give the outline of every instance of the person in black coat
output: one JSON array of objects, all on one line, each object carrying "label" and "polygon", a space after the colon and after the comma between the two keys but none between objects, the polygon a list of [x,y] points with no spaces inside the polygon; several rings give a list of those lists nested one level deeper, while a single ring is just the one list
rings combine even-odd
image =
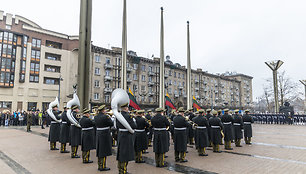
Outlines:
[{"label": "person in black coat", "polygon": [[221,143],[221,139],[222,137],[221,132],[224,128],[222,123],[220,119],[217,116],[217,111],[213,110],[213,118],[212,116],[209,120],[209,122],[211,129],[211,138],[213,145],[213,152],[221,153],[220,149],[219,151],[219,146]]},{"label": "person in black coat", "polygon": [[154,131],[153,152],[155,152],[155,157],[156,167],[166,167],[166,165],[164,163],[165,157],[165,153],[169,151],[169,142],[167,128],[171,127],[170,126],[170,123],[166,116],[164,116],[164,114],[165,110],[162,108],[158,108],[154,110],[158,113],[151,119],[151,123]]},{"label": "person in black coat", "polygon": [[[78,146],[81,145],[81,131],[82,129],[76,125],[75,126],[72,122],[70,128],[70,136],[71,154],[71,158],[80,158],[80,156],[78,154],[77,156]],[[75,105],[71,107],[72,112],[72,116],[77,120],[75,121],[79,121],[80,118],[79,109],[77,105]]]},{"label": "person in black coat", "polygon": [[142,159],[142,152],[148,149],[148,140],[147,135],[145,130],[150,126],[149,124],[144,117],[144,110],[138,110],[136,113],[136,119],[135,117],[137,128],[136,126],[135,133],[135,141],[134,145],[135,155],[135,162],[138,163],[142,163],[146,162]]},{"label": "person in black coat", "polygon": [[[191,125],[187,127],[187,131],[188,141],[190,145],[194,145],[194,139],[195,135],[194,134],[194,130],[192,126],[193,125]],[[193,109],[189,109],[186,113],[185,115],[190,118],[188,119],[191,120],[196,116],[193,114]]]},{"label": "person in black coat", "polygon": [[95,125],[94,121],[89,118],[90,116],[90,110],[88,109],[84,109],[83,113],[83,117],[80,120],[80,124],[82,128],[81,141],[81,146],[83,163],[93,163],[93,161],[89,160],[90,154],[90,150],[95,149],[94,132],[94,125]]},{"label": "person in black coat", "polygon": [[[208,133],[208,137],[210,142],[209,145],[209,147],[212,147],[212,141],[210,135],[211,137],[211,127],[208,127],[207,129]],[[211,109],[207,109],[206,112],[206,119],[209,121],[210,118],[214,116],[211,114]]]},{"label": "person in black coat", "polygon": [[243,117],[244,129],[244,133],[245,143],[247,144],[251,144],[252,130],[252,125],[250,124],[254,123],[254,121],[252,117],[249,113],[249,110],[245,110],[245,115]]},{"label": "person in black coat", "polygon": [[186,155],[187,147],[187,127],[191,126],[190,125],[184,116],[184,111],[183,107],[180,107],[178,110],[179,114],[173,119],[174,129],[174,143],[175,157],[175,161],[178,162],[186,162],[189,161],[185,159]]},{"label": "person in black coat", "polygon": [[98,159],[98,170],[101,171],[106,171],[111,169],[107,167],[106,166],[106,157],[112,155],[112,137],[110,131],[110,127],[114,126],[113,125],[113,122],[110,116],[106,115],[105,105],[103,105],[97,108],[98,112],[97,116],[94,117],[94,120],[96,128],[96,155]]},{"label": "person in black coat", "polygon": [[221,119],[222,122],[224,126],[224,139],[225,149],[228,150],[233,150],[233,148],[231,148],[231,141],[235,140],[234,139],[233,130],[232,123],[233,125],[233,117],[228,113],[229,111],[229,109],[224,109],[224,114]]},{"label": "person in black coat", "polygon": [[[152,143],[150,142],[152,142],[153,134],[153,129],[151,125],[148,129],[147,136],[148,134],[148,147],[152,147]],[[152,115],[152,110],[148,110],[146,115],[145,118],[149,121],[151,121],[152,118],[151,113]]]},{"label": "person in black coat", "polygon": [[207,129],[209,127],[209,123],[205,116],[204,115],[204,110],[202,109],[198,111],[199,113],[199,115],[192,120],[193,122],[197,124],[195,132],[195,140],[196,148],[198,151],[199,156],[208,156],[205,152],[205,148],[209,146],[208,134]]},{"label": "person in black coat", "polygon": [[233,119],[234,119],[233,121],[235,137],[235,143],[236,147],[242,147],[241,144],[241,140],[243,137],[242,133],[243,125],[243,120],[241,116],[240,114],[239,116],[239,111],[238,109],[234,111],[235,113]]},{"label": "person in black coat", "polygon": [[61,151],[59,152],[64,153],[71,153],[67,150],[66,149],[66,144],[70,142],[70,122],[67,116],[67,108],[65,105],[64,110],[64,111],[61,115],[62,120],[60,128],[60,136],[59,141],[61,144]]},{"label": "person in black coat", "polygon": [[[116,121],[116,125],[119,130],[118,133],[118,146],[117,157],[119,173],[121,174],[123,173],[127,173],[127,168],[128,162],[134,160],[134,134],[129,132],[117,119]],[[136,124],[132,116],[129,115],[128,110],[129,112],[128,103],[121,105],[121,113],[132,129],[136,129]]]},{"label": "person in black coat", "polygon": [[[48,139],[50,142],[50,150],[58,150],[60,149],[56,148],[56,142],[60,141],[59,140],[60,132],[60,123],[55,120],[52,119],[51,124],[49,131],[49,139]],[[60,110],[59,112],[58,107],[57,105],[52,107],[52,112],[57,120],[61,119],[60,118],[59,113],[60,115]],[[33,113],[32,115],[34,115]]]}]

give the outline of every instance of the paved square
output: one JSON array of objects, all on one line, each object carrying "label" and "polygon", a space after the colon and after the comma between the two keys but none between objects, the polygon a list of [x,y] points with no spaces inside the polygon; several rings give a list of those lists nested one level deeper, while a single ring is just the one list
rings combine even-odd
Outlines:
[{"label": "paved square", "polygon": [[[156,168],[154,165],[154,155],[151,148],[149,148],[149,154],[145,154],[146,164],[137,164],[131,161],[128,166],[128,171],[134,174],[167,173],[263,173],[306,173],[306,126],[300,125],[267,125],[253,124],[253,145],[245,145],[243,142],[243,147],[236,148],[232,151],[225,151],[222,146],[223,153],[213,153],[209,147],[207,151],[209,157],[199,157],[196,152],[195,148],[189,147],[187,156],[188,162],[183,164],[174,162],[174,157],[173,146],[170,147],[170,152],[166,154],[169,156],[166,160],[168,164],[168,168]],[[59,151],[50,151],[47,139],[48,133],[48,129],[40,129],[40,127],[32,127],[33,133],[27,133],[24,127],[10,127],[8,128],[0,127],[0,173],[7,174],[21,173],[30,174],[56,174],[63,173],[67,174],[100,173],[117,173],[117,164],[116,157],[112,156],[107,159],[107,165],[112,169],[107,172],[101,172],[97,171],[97,159],[95,156],[95,151],[91,151],[91,159],[95,162],[92,164],[83,164],[81,159],[71,159],[69,154],[60,154]]]}]

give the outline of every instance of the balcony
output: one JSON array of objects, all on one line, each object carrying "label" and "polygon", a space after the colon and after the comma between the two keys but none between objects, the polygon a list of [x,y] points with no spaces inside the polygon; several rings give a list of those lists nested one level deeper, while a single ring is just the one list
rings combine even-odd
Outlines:
[{"label": "balcony", "polygon": [[132,79],[128,78],[127,79],[127,83],[131,83],[132,81]]},{"label": "balcony", "polygon": [[195,83],[199,83],[199,80],[197,79],[194,80]]},{"label": "balcony", "polygon": [[181,86],[180,84],[178,87],[179,90],[182,90],[183,88],[182,84]]},{"label": "balcony", "polygon": [[156,73],[152,71],[148,71],[148,75],[150,76],[154,76],[155,74]]},{"label": "balcony", "polygon": [[153,92],[149,92],[148,95],[151,96],[155,95],[155,93]]},{"label": "balcony", "polygon": [[182,96],[185,98],[187,98],[187,95],[185,94]]},{"label": "balcony", "polygon": [[113,65],[105,63],[104,66],[105,69],[112,69],[113,67]]},{"label": "balcony", "polygon": [[197,87],[193,89],[195,89],[195,91],[199,91],[199,88]]},{"label": "balcony", "polygon": [[130,72],[134,69],[132,67],[128,67],[126,68],[127,72]]},{"label": "balcony", "polygon": [[153,86],[154,84],[154,82],[148,82],[148,86]]},{"label": "balcony", "polygon": [[164,74],[164,77],[167,78],[170,76],[168,74]]},{"label": "balcony", "polygon": [[203,84],[206,85],[207,85],[207,81],[204,81]]},{"label": "balcony", "polygon": [[113,77],[109,75],[105,75],[104,77],[104,81],[112,81],[113,79]]},{"label": "balcony", "polygon": [[112,88],[104,88],[104,93],[111,93],[112,92]]},{"label": "balcony", "polygon": [[200,99],[200,96],[198,95],[195,96],[196,99]]},{"label": "balcony", "polygon": [[179,94],[174,94],[174,97],[177,98],[179,97]]}]

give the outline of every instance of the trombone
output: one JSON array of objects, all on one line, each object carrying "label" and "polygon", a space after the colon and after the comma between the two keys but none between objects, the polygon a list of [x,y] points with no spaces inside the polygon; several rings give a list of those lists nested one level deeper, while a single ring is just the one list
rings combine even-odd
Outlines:
[{"label": "trombone", "polygon": [[199,126],[196,124],[196,123],[191,120],[190,120],[188,116],[185,116],[185,120],[195,128]]}]

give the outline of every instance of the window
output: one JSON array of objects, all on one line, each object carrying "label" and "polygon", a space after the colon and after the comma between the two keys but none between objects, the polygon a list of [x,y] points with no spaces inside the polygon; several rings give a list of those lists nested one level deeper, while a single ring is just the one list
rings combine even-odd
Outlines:
[{"label": "window", "polygon": [[137,85],[133,85],[133,90],[134,92],[137,91],[138,88]]},{"label": "window", "polygon": [[95,55],[95,61],[96,63],[100,63],[101,61],[101,57],[99,55]]},{"label": "window", "polygon": [[141,68],[142,71],[146,71],[146,66],[144,65],[142,65]]},{"label": "window", "polygon": [[185,79],[184,73],[183,75],[182,73],[182,78]]},{"label": "window", "polygon": [[26,36],[23,37],[24,45],[26,46],[28,41],[28,37]]},{"label": "window", "polygon": [[174,80],[174,85],[177,85],[176,80]]},{"label": "window", "polygon": [[100,97],[99,93],[94,93],[94,100],[99,100],[100,98]]},{"label": "window", "polygon": [[11,109],[12,102],[2,101],[0,101],[0,109]]},{"label": "window", "polygon": [[100,75],[100,68],[97,68],[96,66],[95,71],[95,75]]},{"label": "window", "polygon": [[174,76],[176,79],[176,72],[174,72]]},{"label": "window", "polygon": [[143,75],[142,74],[141,79],[143,82],[147,80],[145,80],[145,75]]},{"label": "window", "polygon": [[5,41],[9,40],[8,39],[8,32],[4,32],[3,39]]},{"label": "window", "polygon": [[148,67],[149,72],[152,72],[153,71],[153,67],[151,66]]},{"label": "window", "polygon": [[182,83],[183,87],[185,86],[185,82]]},{"label": "window", "polygon": [[152,76],[149,76],[148,79],[149,82],[152,82]]},{"label": "window", "polygon": [[30,82],[38,83],[39,81],[39,76],[37,75],[30,75]]},{"label": "window", "polygon": [[40,61],[40,51],[38,50],[33,50],[32,48],[31,55],[31,60],[34,61]]},{"label": "window", "polygon": [[39,74],[40,66],[40,64],[38,63],[31,62],[30,67],[30,74]]},{"label": "window", "polygon": [[168,88],[168,93],[171,94],[172,94],[172,89],[170,88]]},{"label": "window", "polygon": [[178,78],[181,78],[181,76],[179,72],[178,74]]},{"label": "window", "polygon": [[100,81],[99,80],[95,80],[94,82],[94,86],[95,88],[99,88],[100,86]]},{"label": "window", "polygon": [[7,53],[7,44],[3,44],[2,55],[6,55]]},{"label": "window", "polygon": [[61,59],[61,55],[54,54],[50,53],[45,53],[45,58],[49,60],[53,60],[60,61]]},{"label": "window", "polygon": [[110,70],[106,70],[105,73],[106,76],[110,76]]},{"label": "window", "polygon": [[62,68],[58,66],[46,65],[45,66],[44,70],[48,72],[60,72],[60,68]]},{"label": "window", "polygon": [[134,71],[135,70],[138,68],[138,64],[133,64]]},{"label": "window", "polygon": [[27,56],[27,48],[23,48],[23,58],[26,58]]},{"label": "window", "polygon": [[137,80],[137,74],[133,74],[133,80]]},{"label": "window", "polygon": [[141,91],[145,91],[145,86],[143,84],[141,87]]},{"label": "window", "polygon": [[9,33],[9,39],[8,37],[9,42],[12,42],[13,40],[13,33]]},{"label": "window", "polygon": [[110,88],[110,83],[109,82],[105,82],[105,88]]},{"label": "window", "polygon": [[60,43],[52,41],[46,40],[46,46],[51,48],[62,49],[62,43]]},{"label": "window", "polygon": [[109,103],[110,101],[110,96],[109,95],[105,95],[105,103]]},{"label": "window", "polygon": [[32,47],[39,48],[41,47],[41,40],[40,39],[32,38]]},{"label": "window", "polygon": [[172,72],[173,71],[169,70],[169,76],[172,76]]},{"label": "window", "polygon": [[153,103],[153,98],[151,97],[149,97],[149,102],[152,103]]},{"label": "window", "polygon": [[12,53],[12,45],[8,45],[7,48],[7,55],[9,55],[9,57]]},{"label": "window", "polygon": [[59,83],[59,78],[54,78],[44,77],[44,84],[54,85],[58,85]]},{"label": "window", "polygon": [[111,64],[110,58],[108,57],[106,57],[106,64]]}]

